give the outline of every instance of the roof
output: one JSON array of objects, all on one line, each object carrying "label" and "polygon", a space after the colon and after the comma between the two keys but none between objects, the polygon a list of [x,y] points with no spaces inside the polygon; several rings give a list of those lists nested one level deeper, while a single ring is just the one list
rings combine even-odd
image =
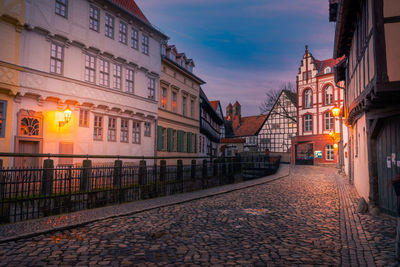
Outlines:
[{"label": "roof", "polygon": [[339,63],[344,58],[342,57],[343,58],[334,59],[332,58],[320,61],[321,60],[315,60],[315,63],[317,71],[318,71],[317,76],[325,74],[324,73],[324,69],[327,67],[331,67],[333,72],[333,67]]},{"label": "roof", "polygon": [[216,101],[210,101],[210,103],[214,110],[217,110],[217,108],[220,102],[219,100],[214,100]]},{"label": "roof", "polygon": [[241,106],[239,102],[237,101],[236,101],[233,106]]},{"label": "roof", "polygon": [[137,5],[134,0],[112,0],[112,2],[121,8],[124,9],[140,19],[148,24],[151,24]]},{"label": "roof", "polygon": [[267,115],[256,115],[258,116],[254,116],[242,117],[240,120],[240,125],[233,129],[235,136],[252,136],[257,135],[257,134],[261,128],[267,118]]},{"label": "roof", "polygon": [[297,106],[297,94],[294,92],[287,90],[283,90],[283,91],[286,95],[289,100],[296,106]]}]

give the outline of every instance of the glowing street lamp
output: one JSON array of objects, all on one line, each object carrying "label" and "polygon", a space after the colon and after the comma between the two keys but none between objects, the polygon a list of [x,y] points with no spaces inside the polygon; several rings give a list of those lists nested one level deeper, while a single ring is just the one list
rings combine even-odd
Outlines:
[{"label": "glowing street lamp", "polygon": [[[332,114],[335,118],[339,118],[339,129],[340,127],[339,140],[340,147],[339,152],[339,163],[340,169],[342,169],[343,163],[343,146],[342,131],[343,133],[342,127],[342,123],[341,108],[336,106],[337,107],[332,108],[331,112]],[[334,150],[338,148],[338,144],[335,143],[333,146],[334,146]],[[333,134],[333,132],[331,136],[331,131],[329,134],[331,137]]]},{"label": "glowing street lamp", "polygon": [[338,107],[333,107],[331,111],[333,116],[337,118],[340,114],[340,108]]},{"label": "glowing street lamp", "polygon": [[59,123],[59,127],[61,127],[68,123],[70,120],[72,116],[72,111],[69,107],[68,105],[67,107],[64,111],[63,114],[64,112],[64,121],[60,121]]}]

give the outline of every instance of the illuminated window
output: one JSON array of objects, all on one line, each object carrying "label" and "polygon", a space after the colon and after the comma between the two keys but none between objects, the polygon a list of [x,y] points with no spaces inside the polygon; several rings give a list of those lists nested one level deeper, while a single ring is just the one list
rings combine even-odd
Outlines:
[{"label": "illuminated window", "polygon": [[99,115],[95,115],[94,118],[94,140],[100,140],[100,142],[103,138],[103,116]]},{"label": "illuminated window", "polygon": [[166,88],[162,88],[161,93],[162,91],[161,102],[161,106],[164,110],[166,108],[167,104],[167,90]]},{"label": "illuminated window", "polygon": [[5,135],[6,117],[7,106],[7,102],[5,101],[0,100],[0,137],[4,137]]},{"label": "illuminated window", "polygon": [[177,112],[177,94],[178,93],[174,92],[172,94],[172,110],[173,112]]},{"label": "illuminated window", "polygon": [[108,141],[116,141],[116,118],[113,118],[109,117],[108,122]]},{"label": "illuminated window", "polygon": [[131,44],[131,47],[137,50],[138,49],[139,35],[137,30],[132,28]]},{"label": "illuminated window", "polygon": [[144,122],[144,136],[146,136],[150,137],[151,135],[151,123],[149,122]]},{"label": "illuminated window", "polygon": [[51,48],[50,67],[50,72],[58,74],[62,74],[63,62],[63,46],[59,45],[55,43],[51,43]]},{"label": "illuminated window", "polygon": [[155,79],[153,78],[148,78],[148,98],[153,99],[155,98]]},{"label": "illuminated window", "polygon": [[334,119],[330,112],[329,111],[325,113],[324,114],[324,129],[327,130],[332,130],[333,128]]},{"label": "illuminated window", "polygon": [[100,81],[100,85],[107,86],[108,88],[109,84],[109,62],[102,59],[100,59],[100,77],[99,75]]},{"label": "illuminated window", "polygon": [[325,105],[331,105],[333,101],[333,89],[332,85],[330,85],[326,87],[324,93],[324,97]]},{"label": "illuminated window", "polygon": [[131,93],[133,94],[134,92],[134,74],[133,70],[127,69],[126,72],[126,92]]},{"label": "illuminated window", "polygon": [[114,39],[114,17],[108,14],[106,14],[105,17],[105,36],[110,37],[108,38]]},{"label": "illuminated window", "polygon": [[305,132],[309,132],[312,131],[312,115],[308,114],[304,116],[304,130]]},{"label": "illuminated window", "polygon": [[89,127],[89,111],[87,110],[82,109],[80,110],[79,121],[79,126],[82,127]]},{"label": "illuminated window", "polygon": [[67,16],[68,4],[67,0],[56,0],[55,3],[55,13],[61,16],[66,18]]},{"label": "illuminated window", "polygon": [[186,97],[184,96],[182,96],[182,115],[185,116],[186,116]]},{"label": "illuminated window", "polygon": [[326,145],[326,160],[334,160],[334,150],[333,145],[329,144],[330,145]]},{"label": "illuminated window", "polygon": [[123,142],[127,143],[128,141],[129,120],[127,119],[121,119],[121,129],[120,138],[120,142]]},{"label": "illuminated window", "polygon": [[149,37],[145,35],[142,35],[142,53],[148,55],[149,55]]},{"label": "illuminated window", "polygon": [[311,108],[312,106],[312,91],[310,89],[306,89],[308,90],[305,90],[304,95],[304,108]]},{"label": "illuminated window", "polygon": [[99,9],[93,6],[90,6],[89,24],[89,28],[95,31],[99,32],[99,28],[100,16],[99,17],[100,12]]},{"label": "illuminated window", "polygon": [[120,22],[119,27],[119,42],[124,43],[122,44],[127,44],[127,24],[123,22]]},{"label": "illuminated window", "polygon": [[113,84],[115,89],[121,89],[122,72],[122,68],[121,65],[114,64],[113,75]]},{"label": "illuminated window", "polygon": [[85,81],[91,82],[94,83],[95,81],[95,57],[90,55],[85,55]]},{"label": "illuminated window", "polygon": [[135,143],[140,144],[141,131],[140,122],[136,121],[133,121],[132,136],[132,143]]}]

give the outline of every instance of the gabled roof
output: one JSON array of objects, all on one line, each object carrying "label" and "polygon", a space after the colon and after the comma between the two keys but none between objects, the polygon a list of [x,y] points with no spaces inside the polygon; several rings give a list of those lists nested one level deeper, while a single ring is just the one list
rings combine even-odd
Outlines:
[{"label": "gabled roof", "polygon": [[217,110],[217,108],[220,103],[220,101],[218,100],[214,100],[216,101],[210,101],[210,103],[214,110]]},{"label": "gabled roof", "polygon": [[267,115],[258,115],[254,116],[242,117],[240,120],[240,125],[233,129],[234,133],[236,137],[243,136],[252,136],[257,135],[264,123],[267,118]]},{"label": "gabled roof", "polygon": [[331,67],[332,69],[332,74],[333,72],[333,67],[339,63],[344,58],[340,58],[336,59],[330,58],[331,59],[321,60],[323,61],[317,60],[315,60],[314,63],[318,72],[317,71],[317,76],[319,75],[323,75],[326,67]]},{"label": "gabled roof", "polygon": [[121,8],[124,9],[140,19],[148,24],[151,24],[137,5],[134,0],[111,0],[112,2]]},{"label": "gabled roof", "polygon": [[283,91],[291,102],[296,106],[297,106],[297,94],[291,91],[287,90],[283,90]]}]

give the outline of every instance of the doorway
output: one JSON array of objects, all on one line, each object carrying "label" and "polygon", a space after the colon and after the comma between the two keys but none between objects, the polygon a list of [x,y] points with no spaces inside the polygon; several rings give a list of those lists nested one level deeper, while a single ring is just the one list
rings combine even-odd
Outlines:
[{"label": "doorway", "polygon": [[[39,153],[40,143],[39,141],[35,141],[19,140],[18,145],[18,152],[21,153],[37,154]],[[38,168],[39,166],[39,158],[37,157],[22,157],[17,159],[17,166],[23,168]]]}]

